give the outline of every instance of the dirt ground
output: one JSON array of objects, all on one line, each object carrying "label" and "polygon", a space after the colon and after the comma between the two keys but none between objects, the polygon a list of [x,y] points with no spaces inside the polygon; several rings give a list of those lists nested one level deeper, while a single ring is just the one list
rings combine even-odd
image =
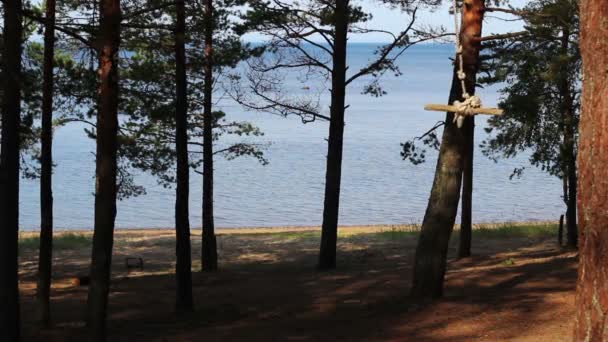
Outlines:
[{"label": "dirt ground", "polygon": [[[416,238],[414,234],[391,232],[390,228],[359,227],[341,230],[337,271],[317,272],[315,268],[318,245],[318,232],[285,229],[278,233],[262,230],[223,231],[218,238],[221,271],[211,274],[200,272],[200,235],[193,237],[193,277],[196,312],[179,318],[174,314],[173,232],[168,230],[117,231],[116,237],[112,285],[109,303],[109,341],[433,341],[570,341],[573,327],[574,298],[577,254],[557,247],[552,237],[482,237],[474,240],[474,257],[455,260],[457,241],[452,241],[444,298],[432,303],[421,303],[408,296]],[[56,250],[52,302],[53,329],[39,330],[35,322],[35,276],[37,257],[34,249],[21,252],[21,296],[25,341],[82,341],[85,334],[84,314],[87,288],[72,285],[69,278],[87,273],[89,247]],[[124,263],[126,257],[143,257],[145,270],[128,273]]]}]

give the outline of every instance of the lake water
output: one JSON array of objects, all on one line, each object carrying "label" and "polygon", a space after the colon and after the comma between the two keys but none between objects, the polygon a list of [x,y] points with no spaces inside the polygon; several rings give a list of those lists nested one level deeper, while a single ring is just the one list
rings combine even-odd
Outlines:
[{"label": "lake water", "polygon": [[[414,166],[400,158],[400,143],[420,135],[444,118],[444,113],[423,111],[424,103],[445,103],[450,88],[452,45],[426,45],[413,48],[400,59],[401,77],[387,76],[383,83],[389,95],[376,99],[361,93],[364,81],[352,84],[348,91],[343,172],[340,214],[340,224],[405,224],[421,222],[431,188],[437,153],[430,153],[425,164]],[[317,122],[303,125],[299,118],[283,118],[264,113],[252,113],[227,100],[219,104],[228,114],[230,119],[252,121],[264,131],[265,136],[249,140],[258,143],[270,143],[265,155],[271,164],[265,166],[246,158],[228,161],[218,157],[216,164],[216,226],[221,227],[299,225],[319,225],[322,219],[327,123]],[[475,157],[475,167],[473,217],[475,222],[536,220],[554,220],[565,210],[561,197],[561,181],[531,167],[521,179],[508,179],[513,169],[527,164],[526,157],[494,163],[482,155],[478,147]],[[93,227],[94,156],[94,142],[86,137],[81,126],[73,125],[59,129],[56,133],[54,152],[57,165],[54,178],[55,224],[58,229],[87,229]],[[164,228],[174,226],[174,190],[162,188],[150,175],[138,174],[137,181],[147,187],[147,195],[122,201],[118,205],[117,228]],[[23,229],[31,230],[39,228],[39,198],[38,181],[22,181],[21,194],[21,223]],[[201,176],[191,173],[191,225],[198,228],[201,224]],[[376,45],[370,44],[352,44],[349,50],[350,70],[356,70],[370,58]],[[495,105],[498,97],[496,87],[479,90],[486,106]],[[485,137],[485,118],[479,116],[476,129],[477,141]],[[236,139],[228,138],[227,144]]]}]

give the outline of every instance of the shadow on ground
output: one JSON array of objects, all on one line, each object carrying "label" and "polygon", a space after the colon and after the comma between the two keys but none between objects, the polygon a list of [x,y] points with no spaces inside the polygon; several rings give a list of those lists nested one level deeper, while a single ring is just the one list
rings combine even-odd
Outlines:
[{"label": "shadow on ground", "polygon": [[[126,255],[143,255],[146,259],[146,271],[129,275],[118,270],[114,274],[110,300],[109,341],[392,341],[540,341],[570,341],[573,295],[576,277],[576,254],[555,248],[552,243],[539,239],[479,240],[473,257],[460,260],[450,259],[444,299],[431,303],[422,303],[408,297],[415,236],[396,239],[346,239],[340,244],[339,269],[331,272],[315,272],[317,240],[309,236],[279,239],[275,236],[226,236],[220,238],[222,271],[212,274],[196,272],[193,278],[196,312],[179,317],[174,314],[173,304],[175,287],[173,275],[167,272],[173,265],[172,250],[166,245],[151,244],[140,249],[126,244],[115,252],[115,269],[120,269],[121,261]],[[70,286],[61,281],[70,274],[86,271],[86,254],[70,253],[58,256],[57,285],[53,291],[54,329],[38,330],[34,324],[33,277],[30,263],[23,271],[23,310],[26,340],[65,341],[82,341],[85,335],[84,316],[87,289]],[[200,241],[193,241],[194,260],[200,259]]]}]

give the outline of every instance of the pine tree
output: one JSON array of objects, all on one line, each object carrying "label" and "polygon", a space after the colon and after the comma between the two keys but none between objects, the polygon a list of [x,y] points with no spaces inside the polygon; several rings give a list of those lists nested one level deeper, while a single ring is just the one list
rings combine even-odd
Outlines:
[{"label": "pine tree", "polygon": [[19,197],[20,155],[21,101],[22,72],[21,67],[23,26],[22,21],[22,0],[15,0],[4,3],[2,70],[2,118],[0,156],[0,303],[0,330],[4,339],[11,341],[20,341],[20,316],[18,272]]},{"label": "pine tree", "polygon": [[39,258],[38,272],[37,295],[39,310],[39,319],[43,327],[48,327],[50,323],[50,294],[52,270],[53,217],[52,169],[53,169],[52,147],[53,131],[53,102],[54,82],[53,73],[54,69],[55,23],[55,17],[56,5],[55,0],[46,0],[44,46],[43,77],[43,89],[41,147],[40,159],[41,163],[40,192],[41,214]]},{"label": "pine tree", "polygon": [[[473,124],[470,117],[466,118],[463,128],[459,128],[454,121],[454,113],[447,113],[443,133],[432,189],[423,221],[420,235],[416,250],[413,281],[411,294],[417,298],[434,298],[443,296],[443,285],[447,262],[448,243],[455,223],[462,182],[462,177],[467,153],[466,148],[468,138],[472,131]],[[473,0],[464,3],[462,10],[462,21],[460,35],[462,49],[463,65],[466,75],[465,84],[467,93],[475,94],[476,76],[478,71],[481,42],[477,37],[481,37],[481,32],[484,14],[485,0]],[[455,63],[452,85],[448,103],[452,103],[457,100],[461,100],[463,96],[463,90],[458,76],[459,64]]]},{"label": "pine tree", "polygon": [[191,252],[189,215],[189,185],[188,138],[188,114],[187,83],[185,45],[185,4],[184,0],[177,0],[176,5],[175,40],[176,78],[175,113],[176,130],[175,135],[177,157],[175,218],[176,230],[176,276],[177,282],[176,307],[178,312],[191,311],[193,308],[192,287]]},{"label": "pine tree", "polygon": [[99,26],[99,96],[97,120],[96,180],[94,229],[90,277],[90,281],[87,305],[87,326],[89,341],[106,341],[106,320],[111,271],[114,229],[116,213],[117,188],[118,112],[119,89],[118,56],[120,41],[121,7],[120,0],[102,0],[99,4],[100,19]]},{"label": "pine tree", "polygon": [[[570,247],[576,248],[578,234],[576,212],[577,190],[577,168],[576,161],[580,104],[581,60],[578,46],[579,36],[578,0],[538,0],[530,3],[524,8],[514,12],[526,21],[524,35],[488,43],[484,56],[485,62],[483,68],[488,76],[479,80],[483,83],[495,83],[506,84],[501,91],[502,95],[500,105],[509,115],[489,119],[487,131],[491,135],[482,143],[483,153],[495,160],[502,158],[511,158],[523,152],[530,152],[529,163],[563,180],[563,198],[567,208],[567,242]],[[524,167],[514,170],[514,175],[520,176],[524,170]]]},{"label": "pine tree", "polygon": [[[336,259],[345,116],[347,108],[346,93],[348,88],[354,81],[366,76],[371,76],[371,81],[364,87],[364,92],[376,96],[381,96],[385,93],[379,80],[385,72],[401,73],[394,62],[406,49],[417,43],[441,36],[443,32],[428,32],[414,27],[416,16],[416,5],[423,5],[428,2],[381,1],[387,4],[400,7],[410,19],[402,32],[391,36],[390,42],[378,48],[369,64],[358,70],[349,71],[347,64],[347,43],[350,35],[374,32],[373,28],[363,27],[370,18],[370,14],[363,11],[356,1],[349,0],[330,2],[319,0],[311,0],[288,4],[278,1],[249,1],[251,9],[246,18],[246,25],[270,38],[266,54],[251,64],[246,76],[250,93],[236,88],[236,100],[249,108],[281,115],[299,115],[304,123],[320,120],[329,121],[328,145],[322,229],[318,268],[322,270],[336,268]],[[313,96],[294,96],[283,84],[286,72],[303,72],[309,81],[318,81],[322,88],[326,80],[330,87],[329,114],[320,109],[320,98]],[[313,34],[319,36],[320,42],[312,39]]]}]

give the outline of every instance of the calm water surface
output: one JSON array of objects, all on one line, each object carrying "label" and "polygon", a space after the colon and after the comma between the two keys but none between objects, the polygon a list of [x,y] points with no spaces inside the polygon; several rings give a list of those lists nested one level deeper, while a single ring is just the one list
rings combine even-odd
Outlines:
[{"label": "calm water surface", "polygon": [[[363,81],[350,85],[347,102],[350,106],[346,117],[345,142],[340,217],[340,224],[396,224],[421,222],[431,188],[437,153],[429,153],[427,163],[415,167],[400,158],[400,143],[423,133],[444,117],[443,113],[423,111],[424,103],[445,103],[449,92],[453,46],[426,45],[411,49],[400,61],[402,77],[387,76],[383,83],[389,95],[379,98],[362,95]],[[271,163],[265,167],[252,159],[225,160],[218,157],[216,164],[216,226],[223,227],[298,225],[317,225],[321,223],[328,124],[321,121],[305,125],[297,118],[283,118],[263,113],[251,113],[228,101],[219,104],[232,120],[245,120],[255,122],[265,133],[264,137],[252,138],[251,142],[270,144],[265,154]],[[527,170],[521,179],[508,179],[514,168],[526,165],[526,157],[494,163],[482,155],[478,147],[475,157],[475,182],[473,216],[476,222],[556,219],[565,209],[560,197],[560,180],[534,169]],[[93,226],[94,157],[94,142],[86,137],[81,126],[73,125],[57,130],[54,151],[57,165],[54,179],[55,213],[56,227],[66,229],[85,229]],[[121,228],[173,227],[174,190],[162,188],[151,175],[139,174],[136,180],[147,188],[147,195],[122,201],[118,205],[117,226]],[[23,229],[33,230],[39,227],[38,181],[23,181],[21,191],[21,221]],[[201,176],[191,173],[191,225],[198,228],[201,221]],[[370,58],[375,45],[353,44],[349,51],[350,70],[354,71]],[[479,91],[486,105],[495,105],[499,95],[495,87]],[[485,118],[478,117],[476,131],[478,141],[485,137]],[[301,89],[309,84],[300,85],[294,78],[291,82],[295,89]],[[222,143],[229,143],[237,138],[229,138]]]}]

